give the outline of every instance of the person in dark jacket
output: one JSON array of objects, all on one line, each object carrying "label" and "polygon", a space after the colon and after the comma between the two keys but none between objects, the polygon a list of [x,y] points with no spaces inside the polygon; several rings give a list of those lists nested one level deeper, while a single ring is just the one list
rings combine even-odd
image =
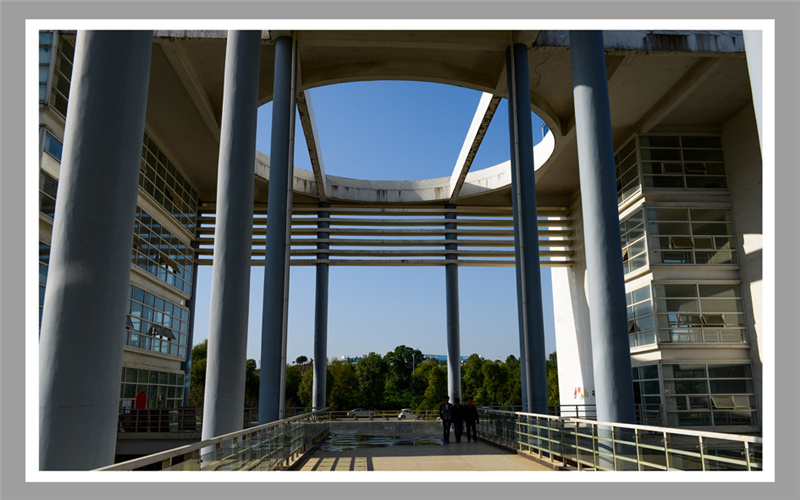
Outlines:
[{"label": "person in dark jacket", "polygon": [[449,444],[450,428],[453,422],[453,416],[452,412],[453,406],[449,401],[449,396],[445,396],[444,402],[440,405],[439,412],[439,416],[442,421],[443,425],[443,444]]},{"label": "person in dark jacket", "polygon": [[467,404],[463,410],[467,437],[468,441],[477,441],[476,430],[476,424],[479,422],[477,408],[473,404],[473,400],[471,397],[467,399]]},{"label": "person in dark jacket", "polygon": [[460,443],[463,430],[464,416],[464,412],[465,408],[461,404],[460,398],[455,398],[455,403],[452,410],[453,418],[453,422],[455,434],[456,443]]}]

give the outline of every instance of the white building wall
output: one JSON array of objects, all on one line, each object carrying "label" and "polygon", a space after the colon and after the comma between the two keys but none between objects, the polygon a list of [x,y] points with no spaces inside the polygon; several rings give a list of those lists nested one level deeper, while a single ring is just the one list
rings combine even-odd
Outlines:
[{"label": "white building wall", "polygon": [[583,235],[583,222],[579,198],[574,200],[570,208],[574,243],[573,259],[575,263],[572,267],[551,267],[551,275],[554,309],[554,319],[558,360],[559,400],[561,405],[576,405],[595,404],[591,340],[585,250]]},{"label": "white building wall", "polygon": [[757,127],[752,106],[747,106],[727,121],[722,128],[722,138],[728,178],[729,190],[741,268],[739,273],[742,284],[743,298],[750,344],[750,355],[753,365],[754,382],[756,386],[759,410],[763,409],[761,388],[763,384],[762,348],[763,336],[769,332],[763,332],[762,273],[763,258],[762,187],[762,161]]}]

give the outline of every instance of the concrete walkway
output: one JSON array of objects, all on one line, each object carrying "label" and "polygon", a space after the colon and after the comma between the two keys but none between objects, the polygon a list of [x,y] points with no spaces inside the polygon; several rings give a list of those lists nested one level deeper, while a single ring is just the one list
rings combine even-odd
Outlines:
[{"label": "concrete walkway", "polygon": [[327,451],[318,449],[297,469],[303,471],[552,471],[552,468],[485,442],[468,442],[464,439],[459,443],[452,442],[446,445],[406,446],[399,445],[386,447],[364,448],[346,451]]}]

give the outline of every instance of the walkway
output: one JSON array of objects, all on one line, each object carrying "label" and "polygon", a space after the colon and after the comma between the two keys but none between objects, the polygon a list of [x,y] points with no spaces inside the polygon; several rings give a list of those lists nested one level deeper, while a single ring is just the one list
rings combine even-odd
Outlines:
[{"label": "walkway", "polygon": [[511,452],[483,442],[468,442],[463,439],[461,443],[452,443],[447,445],[405,446],[401,445],[385,447],[363,448],[346,451],[328,451],[318,448],[298,469],[302,471],[552,471],[552,468]]}]

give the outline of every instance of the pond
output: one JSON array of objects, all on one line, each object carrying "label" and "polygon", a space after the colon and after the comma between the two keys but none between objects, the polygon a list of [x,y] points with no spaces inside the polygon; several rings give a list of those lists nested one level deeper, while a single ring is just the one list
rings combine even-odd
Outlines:
[{"label": "pond", "polygon": [[372,435],[340,434],[331,434],[320,446],[320,450],[331,451],[350,451],[361,448],[370,448],[400,446],[433,446],[442,445],[441,439],[434,438],[427,436],[415,437],[417,436],[394,436]]}]

